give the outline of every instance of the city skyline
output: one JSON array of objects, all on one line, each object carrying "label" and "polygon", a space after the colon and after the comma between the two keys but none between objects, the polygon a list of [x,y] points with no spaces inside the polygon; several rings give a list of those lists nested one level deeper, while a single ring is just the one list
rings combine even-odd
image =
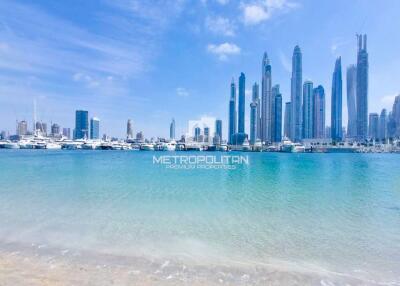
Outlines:
[{"label": "city skyline", "polygon": [[[2,12],[0,16],[2,33],[0,37],[0,128],[14,133],[16,120],[28,120],[28,129],[32,128],[32,101],[38,100],[37,121],[48,123],[55,122],[63,128],[74,129],[74,110],[83,109],[101,118],[101,133],[125,138],[127,118],[131,118],[134,128],[133,132],[143,131],[146,137],[169,137],[168,122],[174,117],[176,121],[176,134],[183,134],[189,118],[209,115],[224,120],[223,133],[226,139],[228,112],[226,105],[227,92],[226,85],[230,78],[244,72],[248,83],[245,92],[245,132],[249,134],[252,83],[258,82],[261,90],[260,60],[266,50],[271,63],[274,84],[279,84],[283,107],[290,99],[291,56],[295,45],[299,45],[303,58],[303,82],[310,79],[315,86],[321,84],[326,90],[326,118],[330,118],[331,75],[335,58],[341,55],[343,72],[351,64],[357,64],[355,33],[368,33],[369,75],[368,112],[381,114],[381,108],[392,109],[394,98],[399,92],[395,77],[400,60],[395,51],[399,50],[399,39],[389,36],[395,33],[395,23],[386,21],[399,5],[396,1],[384,1],[380,3],[380,13],[374,13],[375,5],[357,1],[346,4],[346,11],[340,8],[344,1],[319,5],[320,11],[313,20],[303,21],[305,15],[309,15],[316,1],[277,1],[275,5],[270,1],[254,2],[257,9],[268,14],[260,19],[246,12],[251,2],[245,1],[240,8],[237,2],[227,1],[222,4],[211,0],[201,2],[182,1],[148,5],[134,1],[137,6],[128,6],[120,2],[102,1],[84,5],[79,13],[73,13],[68,4],[45,1],[38,3],[17,1],[0,4]],[[157,35],[149,35],[143,28],[146,21],[163,28]],[[347,127],[346,82],[343,74],[343,126]],[[172,17],[170,21],[161,21],[155,17],[160,9]],[[161,49],[146,49],[149,39]],[[193,19],[193,9],[200,11],[189,26],[188,18]],[[331,22],[340,13],[344,23]],[[126,20],[125,25],[120,21],[108,22],[117,17]],[[172,66],[175,72],[165,75],[165,70]],[[197,67],[189,72],[188,60]],[[29,58],[22,52],[27,49],[31,52]],[[390,45],[384,43],[387,38],[391,39]],[[152,84],[157,77],[157,85]],[[317,22],[321,27],[314,27]]]}]

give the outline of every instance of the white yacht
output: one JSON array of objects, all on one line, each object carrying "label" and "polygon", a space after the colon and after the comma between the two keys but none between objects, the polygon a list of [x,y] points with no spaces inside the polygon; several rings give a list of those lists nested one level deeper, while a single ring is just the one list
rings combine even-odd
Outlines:
[{"label": "white yacht", "polygon": [[154,151],[154,144],[150,143],[143,143],[142,145],[141,143],[140,149],[144,151]]},{"label": "white yacht", "polygon": [[219,147],[218,145],[216,149],[218,150],[216,151],[220,151],[224,152],[228,151],[228,145],[224,143],[220,144]]},{"label": "white yacht", "polygon": [[282,152],[293,153],[300,153],[305,152],[305,146],[299,143],[293,143],[292,141],[288,140],[284,140],[282,145],[281,150]]},{"label": "white yacht", "polygon": [[53,142],[47,142],[46,145],[46,147],[44,148],[54,150],[59,150],[61,149],[61,145],[57,143]]},{"label": "white yacht", "polygon": [[257,139],[253,146],[253,151],[256,151],[261,152],[262,150],[262,143],[260,139]]},{"label": "white yacht", "polygon": [[82,149],[89,150],[93,150],[97,149],[97,148],[100,144],[100,142],[96,141],[88,141],[83,144],[82,145]]},{"label": "white yacht", "polygon": [[247,138],[246,138],[243,143],[242,147],[242,151],[251,151],[251,147]]},{"label": "white yacht", "polygon": [[19,149],[20,147],[18,143],[16,142],[14,142],[8,141],[4,143],[3,148],[8,149]]},{"label": "white yacht", "polygon": [[20,147],[20,149],[33,149],[34,147],[34,142],[30,140],[23,139],[18,142]]},{"label": "white yacht", "polygon": [[175,151],[176,149],[176,141],[172,140],[172,141],[164,143],[162,145],[164,151]]}]

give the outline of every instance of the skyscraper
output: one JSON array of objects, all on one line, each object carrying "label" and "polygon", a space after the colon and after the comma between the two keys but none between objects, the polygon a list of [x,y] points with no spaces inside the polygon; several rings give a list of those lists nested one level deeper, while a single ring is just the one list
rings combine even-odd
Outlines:
[{"label": "skyscraper", "polygon": [[170,138],[171,140],[176,138],[175,135],[175,120],[173,117],[172,120],[170,124]]},{"label": "skyscraper", "polygon": [[373,140],[377,140],[379,135],[379,130],[378,132],[379,124],[379,117],[377,113],[370,113],[369,116],[369,138]]},{"label": "skyscraper", "polygon": [[291,134],[291,112],[292,114],[291,102],[286,102],[285,105],[284,126],[284,136],[288,138],[290,138]]},{"label": "skyscraper", "polygon": [[238,99],[238,133],[245,133],[245,74],[242,72],[239,78],[239,82]]},{"label": "skyscraper", "polygon": [[27,128],[27,121],[23,120],[18,122],[17,123],[17,129],[16,131],[17,135],[21,136],[26,135],[27,135],[28,131]]},{"label": "skyscraper", "polygon": [[291,134],[290,139],[293,141],[298,142],[301,140],[302,126],[302,54],[300,48],[296,45],[293,52],[292,63],[291,91],[291,106],[292,110],[291,115]]},{"label": "skyscraper", "polygon": [[252,144],[252,145],[256,142],[257,136],[257,114],[257,103],[253,100],[250,105],[250,144]]},{"label": "skyscraper", "polygon": [[395,127],[394,134],[395,137],[400,137],[400,95],[399,95],[395,97],[395,100],[393,106],[392,114],[394,122]]},{"label": "skyscraper", "polygon": [[382,109],[379,119],[379,129],[378,127],[379,133],[379,138],[382,142],[386,140],[388,138],[388,134],[387,130],[388,120],[387,111],[386,109]]},{"label": "skyscraper", "polygon": [[90,119],[90,139],[100,139],[100,134],[99,130],[100,126],[100,120],[98,118],[94,117]]},{"label": "skyscraper", "polygon": [[280,92],[280,87],[279,85],[275,85],[272,89],[272,110],[271,117],[272,115],[271,128],[272,135],[271,142],[277,143],[275,142],[281,142],[282,140],[282,96]]},{"label": "skyscraper", "polygon": [[350,65],[347,69],[346,73],[347,85],[347,100],[348,118],[347,133],[347,137],[352,138],[356,138],[357,136],[357,121],[356,102],[357,80],[357,69],[355,65]]},{"label": "skyscraper", "polygon": [[231,144],[233,143],[233,138],[236,133],[236,89],[234,81],[234,79],[232,79],[232,81],[230,91],[229,111],[229,117],[228,136],[228,143]]},{"label": "skyscraper", "polygon": [[127,125],[127,137],[128,139],[132,139],[133,137],[133,132],[132,121],[129,119],[128,118]]},{"label": "skyscraper", "polygon": [[313,93],[313,83],[310,81],[305,81],[303,85],[303,119],[302,138],[308,139],[313,138],[313,126],[314,128],[313,117],[314,102]]},{"label": "skyscraper", "polygon": [[215,122],[216,126],[215,127],[215,135],[217,144],[220,144],[222,140],[222,120],[218,119]]},{"label": "skyscraper", "polygon": [[313,123],[313,137],[316,138],[320,139],[325,138],[325,130],[326,132],[325,123],[325,96],[324,89],[320,84],[318,87],[314,88],[313,92],[314,96],[314,105],[313,118],[314,116]]},{"label": "skyscraper", "polygon": [[75,124],[75,128],[74,137],[75,139],[79,139],[88,138],[89,126],[88,115],[88,111],[78,110],[76,111]]},{"label": "skyscraper", "polygon": [[331,110],[331,137],[333,141],[342,141],[342,82],[341,61],[341,57],[337,57],[335,64],[335,67],[332,78],[332,87]]},{"label": "skyscraper", "polygon": [[261,140],[264,142],[271,142],[271,122],[272,100],[272,72],[270,62],[267,53],[265,52],[263,57],[262,64],[262,76],[261,99]]},{"label": "skyscraper", "polygon": [[367,47],[367,35],[358,35],[357,38],[358,42],[357,65],[357,71],[356,102],[357,124],[357,136],[358,140],[365,140],[367,136],[368,126],[368,68],[369,70]]},{"label": "skyscraper", "polygon": [[259,85],[255,82],[252,88],[252,102],[256,103],[257,104],[256,113],[256,126],[257,130],[256,133],[256,137],[257,139],[261,138],[261,104],[259,94]]},{"label": "skyscraper", "polygon": [[51,125],[51,134],[54,138],[54,136],[58,136],[60,133],[60,126],[57,124],[55,123]]},{"label": "skyscraper", "polygon": [[63,136],[67,138],[68,139],[70,139],[71,135],[70,128],[63,128]]}]

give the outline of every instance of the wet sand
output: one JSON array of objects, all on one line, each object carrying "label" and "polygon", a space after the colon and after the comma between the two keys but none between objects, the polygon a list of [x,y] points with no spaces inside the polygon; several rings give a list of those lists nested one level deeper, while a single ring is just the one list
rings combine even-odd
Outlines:
[{"label": "wet sand", "polygon": [[172,262],[168,260],[157,261],[140,258],[131,258],[117,257],[104,255],[103,258],[86,256],[75,256],[65,251],[56,256],[45,254],[24,253],[17,251],[0,251],[0,286],[39,285],[135,285],[139,286],[156,285],[192,285],[196,286],[205,285],[320,285],[324,286],[337,285],[379,285],[372,281],[358,280],[354,278],[337,275],[300,272],[294,271],[282,271],[268,267],[235,267],[203,265],[189,265],[178,262]]}]

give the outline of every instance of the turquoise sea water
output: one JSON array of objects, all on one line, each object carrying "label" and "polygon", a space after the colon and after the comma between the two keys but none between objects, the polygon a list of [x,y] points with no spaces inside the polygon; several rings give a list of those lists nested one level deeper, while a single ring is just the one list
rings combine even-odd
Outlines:
[{"label": "turquoise sea water", "polygon": [[[234,170],[172,170],[153,163],[153,155],[171,155],[167,152],[103,151],[0,150],[0,248],[12,243],[23,245],[45,245],[50,247],[136,257],[158,257],[171,259],[190,260],[203,265],[227,265],[231,263],[251,265],[270,265],[287,270],[329,273],[380,283],[400,283],[400,156],[393,154],[310,154],[240,153],[249,157],[249,165],[243,165]],[[190,153],[175,153],[184,156]],[[207,153],[214,156],[220,153]]]}]

